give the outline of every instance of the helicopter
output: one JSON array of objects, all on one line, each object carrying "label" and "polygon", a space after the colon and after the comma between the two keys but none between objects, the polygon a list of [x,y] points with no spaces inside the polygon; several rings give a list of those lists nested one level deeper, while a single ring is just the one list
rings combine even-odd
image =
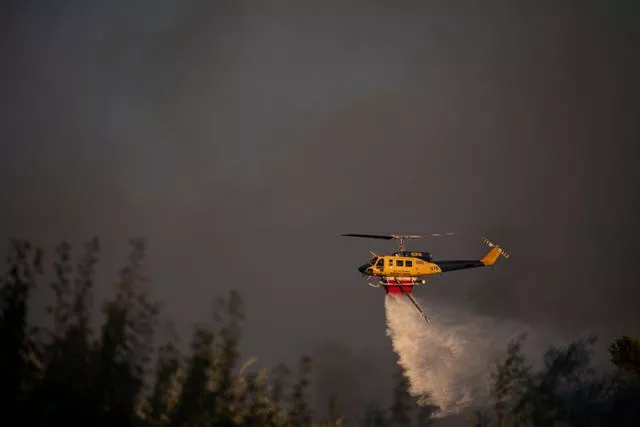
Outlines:
[{"label": "helicopter", "polygon": [[417,239],[452,235],[456,233],[441,233],[399,235],[365,234],[347,233],[340,236],[375,239],[392,240],[398,241],[398,250],[390,254],[379,255],[370,250],[372,257],[367,263],[359,266],[358,271],[364,276],[381,278],[377,283],[367,283],[374,288],[383,287],[386,294],[405,295],[412,303],[427,322],[431,321],[413,297],[411,293],[414,286],[426,284],[426,276],[434,275],[452,271],[482,267],[492,267],[501,255],[507,259],[509,258],[509,253],[483,236],[483,241],[490,249],[481,259],[461,260],[434,260],[431,253],[422,251],[407,251],[405,247],[405,241],[409,239]]}]

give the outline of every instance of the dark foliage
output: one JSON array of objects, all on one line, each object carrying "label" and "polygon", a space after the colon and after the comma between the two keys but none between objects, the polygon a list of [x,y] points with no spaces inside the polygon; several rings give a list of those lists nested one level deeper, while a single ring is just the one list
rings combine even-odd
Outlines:
[{"label": "dark foliage", "polygon": [[[248,372],[253,360],[242,361],[238,349],[245,316],[241,297],[236,291],[218,300],[213,310],[214,322],[194,327],[188,354],[182,354],[175,334],[156,346],[159,313],[158,306],[147,293],[147,279],[144,273],[145,242],[140,239],[132,240],[130,254],[115,286],[115,297],[103,304],[104,322],[98,331],[92,331],[94,276],[100,252],[99,240],[95,238],[85,244],[74,264],[71,245],[64,241],[56,248],[49,285],[53,293],[53,304],[48,308],[50,327],[39,329],[28,326],[28,304],[33,289],[44,281],[43,250],[23,241],[12,241],[6,268],[0,280],[0,405],[3,426],[45,426],[59,424],[70,426],[265,426],[342,425],[340,392],[329,395],[328,420],[315,420],[310,400],[313,359],[302,356],[295,371],[281,364],[271,371]],[[610,345],[611,359],[616,368],[614,375],[597,377],[590,368],[592,339],[579,341],[564,348],[552,348],[545,354],[544,367],[536,373],[527,363],[521,351],[522,336],[508,346],[506,358],[495,368],[491,406],[474,417],[476,426],[637,426],[640,415],[640,342],[625,335]],[[360,421],[360,426],[434,426],[437,407],[429,403],[428,396],[411,397],[407,379],[399,369],[394,389],[390,391],[391,405],[387,410],[373,404],[367,407]]]},{"label": "dark foliage", "polygon": [[520,345],[526,336],[522,336],[510,343],[506,358],[495,368],[492,394],[493,404],[490,409],[479,412],[475,419],[475,426],[635,426],[640,424],[640,411],[638,405],[640,401],[640,380],[633,361],[640,350],[640,343],[628,337],[617,338],[609,349],[617,371],[613,374],[597,376],[591,366],[592,345],[597,341],[592,337],[585,340],[578,340],[563,348],[552,347],[545,353],[543,367],[536,372],[526,362]]}]

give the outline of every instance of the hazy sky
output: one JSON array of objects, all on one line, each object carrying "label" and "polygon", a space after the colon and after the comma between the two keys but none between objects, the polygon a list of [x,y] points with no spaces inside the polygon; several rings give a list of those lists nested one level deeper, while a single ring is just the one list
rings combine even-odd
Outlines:
[{"label": "hazy sky", "polygon": [[423,299],[445,300],[472,311],[562,330],[598,330],[605,334],[640,333],[639,287],[636,269],[639,231],[638,152],[638,46],[632,2],[347,2],[337,2],[85,1],[13,1],[1,6],[0,129],[0,236],[16,235],[36,239],[50,246],[65,237],[79,244],[93,235],[102,237],[105,255],[101,271],[112,281],[126,256],[126,238],[141,235],[149,238],[149,267],[154,293],[165,305],[165,315],[183,327],[210,317],[211,300],[233,287],[245,297],[248,315],[245,346],[271,363],[310,351],[316,343],[334,340],[353,350],[386,360],[391,347],[384,332],[383,291],[368,288],[356,269],[373,251],[393,250],[387,242],[349,240],[338,236],[344,232],[459,232],[457,237],[411,244],[411,248],[431,250],[437,258],[476,257],[484,254],[483,235],[504,246],[513,255],[494,269],[452,273],[420,292]]}]

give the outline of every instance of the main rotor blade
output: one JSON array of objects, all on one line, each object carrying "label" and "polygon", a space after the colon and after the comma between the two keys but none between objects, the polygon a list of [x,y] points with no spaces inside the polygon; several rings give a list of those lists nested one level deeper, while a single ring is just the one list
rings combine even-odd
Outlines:
[{"label": "main rotor blade", "polygon": [[346,234],[341,234],[341,236],[352,237],[368,238],[381,239],[390,240],[394,238],[394,236],[390,235],[384,235],[364,234],[358,234],[348,233]]},{"label": "main rotor blade", "polygon": [[412,238],[424,238],[435,237],[439,237],[447,235],[453,235],[456,233],[450,232],[446,233],[435,233],[427,234],[407,235],[394,235],[395,238],[401,238],[405,239]]},{"label": "main rotor blade", "polygon": [[439,237],[447,235],[453,235],[456,233],[450,232],[446,233],[440,233],[422,234],[400,235],[393,234],[389,235],[373,234],[363,234],[351,233],[341,234],[341,236],[354,237],[366,238],[379,239],[389,240],[394,239],[413,239],[435,237]]}]

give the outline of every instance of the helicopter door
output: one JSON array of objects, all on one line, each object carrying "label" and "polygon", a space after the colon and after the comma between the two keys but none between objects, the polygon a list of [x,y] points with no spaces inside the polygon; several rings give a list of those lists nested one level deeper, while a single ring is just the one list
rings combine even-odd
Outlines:
[{"label": "helicopter door", "polygon": [[[397,259],[396,262],[396,267],[399,272],[403,274],[408,274],[410,271],[410,269],[408,269],[404,259]],[[406,261],[409,263],[410,263],[410,261]]]}]

